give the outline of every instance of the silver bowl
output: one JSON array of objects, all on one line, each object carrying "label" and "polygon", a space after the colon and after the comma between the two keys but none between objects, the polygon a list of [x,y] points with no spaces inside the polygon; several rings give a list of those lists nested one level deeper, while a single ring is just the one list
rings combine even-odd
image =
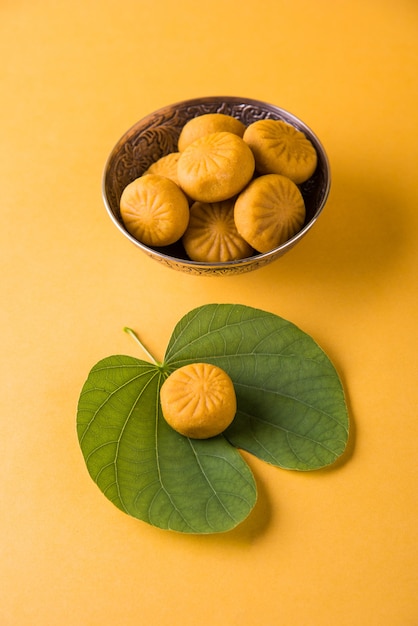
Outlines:
[{"label": "silver bowl", "polygon": [[[310,230],[320,215],[328,197],[330,186],[330,172],[328,159],[323,147],[318,138],[308,126],[294,115],[274,105],[251,99],[225,96],[198,98],[179,102],[160,109],[146,116],[124,133],[112,150],[107,160],[103,176],[102,188],[104,203],[110,217],[118,229],[136,246],[153,259],[171,268],[192,274],[205,275],[219,275],[243,273],[260,268],[276,260],[296,245]],[[300,186],[306,208],[306,220],[301,230],[288,241],[266,253],[256,253],[250,257],[234,261],[214,263],[197,262],[189,260],[180,242],[166,247],[149,247],[138,241],[127,231],[121,218],[119,205],[122,192],[127,185],[142,174],[154,162],[164,155],[177,150],[177,142],[181,129],[188,120],[206,113],[222,113],[234,116],[247,125],[257,120],[268,118],[282,120],[303,131],[317,150],[318,162],[316,170],[311,178]]]}]

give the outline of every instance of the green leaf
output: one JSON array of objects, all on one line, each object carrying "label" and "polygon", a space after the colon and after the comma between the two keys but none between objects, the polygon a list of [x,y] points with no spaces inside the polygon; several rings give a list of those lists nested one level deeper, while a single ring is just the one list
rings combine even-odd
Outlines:
[{"label": "green leaf", "polygon": [[305,470],[318,469],[333,463],[344,451],[348,437],[348,414],[341,382],[334,367],[326,355],[313,339],[293,324],[273,314],[241,305],[215,304],[201,307],[190,312],[176,326],[166,352],[165,366],[174,369],[192,361],[202,361],[215,364],[224,369],[233,380],[237,397],[237,415],[225,435],[233,445],[246,450],[263,460],[286,469]]},{"label": "green leaf", "polygon": [[162,417],[159,400],[159,390],[164,378],[163,369],[128,356],[113,356],[102,360],[92,369],[80,395],[77,418],[77,426],[79,441],[90,475],[105,495],[118,507],[127,513],[158,527],[188,533],[209,533],[227,531],[242,521],[250,512],[256,501],[256,487],[251,471],[238,452],[221,436],[204,441],[187,439],[171,429]]},{"label": "green leaf", "polygon": [[[331,464],[343,453],[347,442],[349,421],[342,385],[335,369],[326,355],[313,339],[293,324],[273,314],[241,305],[213,304],[197,308],[182,318],[175,328],[166,351],[164,363],[160,364],[145,350],[153,364],[128,356],[111,356],[100,361],[91,371],[83,387],[78,404],[77,429],[80,445],[89,473],[107,498],[123,511],[155,526],[187,533],[212,533],[230,530],[246,518],[256,502],[256,486],[250,469],[236,448],[244,449],[269,463],[289,469],[312,470]],[[218,365],[231,375],[236,391],[238,411],[233,422],[223,435],[205,440],[192,440],[176,433],[163,419],[159,398],[161,385],[172,370],[192,362],[206,362]]]}]

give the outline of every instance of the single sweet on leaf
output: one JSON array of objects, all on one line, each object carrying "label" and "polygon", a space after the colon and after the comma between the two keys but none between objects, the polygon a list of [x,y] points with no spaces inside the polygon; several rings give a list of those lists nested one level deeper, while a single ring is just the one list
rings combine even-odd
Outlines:
[{"label": "single sweet on leaf", "polygon": [[206,439],[220,434],[230,425],[235,416],[236,410],[236,397],[233,384],[227,373],[217,366],[206,363],[191,363],[173,371],[161,386],[160,397],[163,416],[166,420],[177,432],[188,437],[199,439]]},{"label": "single sweet on leaf", "polygon": [[[103,359],[91,370],[80,395],[77,416],[78,437],[89,473],[107,498],[125,512],[157,527],[188,533],[211,533],[229,531],[246,518],[256,502],[257,492],[253,474],[237,448],[241,448],[276,466],[297,470],[314,470],[332,464],[344,451],[348,437],[348,414],[341,382],[330,360],[312,338],[291,323],[273,314],[242,305],[214,304],[200,307],[185,315],[175,327],[163,361],[150,363],[128,356],[113,356]],[[238,410],[230,426],[221,434],[208,439],[191,439],[176,432],[163,418],[160,399],[160,388],[171,373],[192,362],[213,364],[225,371],[233,382]]]}]

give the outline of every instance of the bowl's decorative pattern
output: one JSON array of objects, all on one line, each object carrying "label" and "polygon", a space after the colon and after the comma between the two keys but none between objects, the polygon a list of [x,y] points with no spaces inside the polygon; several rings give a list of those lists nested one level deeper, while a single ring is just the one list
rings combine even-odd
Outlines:
[{"label": "bowl's decorative pattern", "polygon": [[[103,179],[103,198],[110,217],[125,236],[152,258],[171,268],[185,272],[199,275],[242,273],[254,270],[268,264],[290,250],[311,227],[320,214],[328,196],[330,184],[329,164],[324,149],[315,134],[300,120],[290,113],[276,106],[256,100],[233,97],[207,97],[180,102],[163,108],[147,116],[138,122],[123,135],[113,149],[106,163]],[[123,189],[136,178],[140,176],[154,162],[164,155],[177,150],[177,142],[181,129],[188,120],[206,113],[222,113],[234,116],[247,125],[257,120],[269,118],[282,120],[303,131],[315,146],[318,156],[318,166],[313,176],[300,187],[306,206],[306,220],[302,230],[291,239],[268,253],[255,255],[246,259],[215,264],[195,262],[188,259],[180,243],[164,248],[150,248],[134,239],[125,228],[120,214],[119,203]]]}]

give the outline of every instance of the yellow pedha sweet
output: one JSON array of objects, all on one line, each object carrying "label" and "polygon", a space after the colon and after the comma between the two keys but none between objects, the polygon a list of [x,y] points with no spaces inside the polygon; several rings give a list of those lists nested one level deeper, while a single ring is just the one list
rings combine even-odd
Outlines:
[{"label": "yellow pedha sweet", "polygon": [[172,244],[181,238],[187,227],[189,219],[189,203],[184,193],[173,181],[166,177],[154,174],[146,174],[136,179],[126,186],[122,193],[120,201],[120,210],[122,219],[128,231],[139,241],[149,246],[164,246]]},{"label": "yellow pedha sweet", "polygon": [[179,182],[177,172],[177,167],[178,161],[180,154],[179,152],[172,152],[159,158],[158,160],[152,163],[149,167],[142,175],[151,174],[155,174],[167,177],[177,184],[179,187]]},{"label": "yellow pedha sweet", "polygon": [[226,262],[246,258],[253,253],[251,246],[245,241],[237,231],[234,219],[234,199],[229,199],[218,203],[207,203],[195,202],[190,208],[190,218],[188,226],[182,238],[182,242],[186,252],[191,260],[203,262]]},{"label": "yellow pedha sweet", "polygon": [[182,128],[178,141],[178,150],[183,151],[189,145],[202,136],[216,132],[226,131],[231,132],[241,137],[243,136],[246,127],[241,121],[229,115],[220,113],[207,113],[195,117],[188,121]]},{"label": "yellow pedha sweet", "polygon": [[254,156],[249,146],[239,136],[229,132],[222,131],[206,135],[190,144],[181,154],[178,163],[178,176],[180,184],[185,193],[193,199],[202,202],[217,202],[225,200],[239,193],[252,178],[255,166]]},{"label": "yellow pedha sweet", "polygon": [[248,144],[254,154],[257,172],[261,174],[275,173],[285,175],[297,184],[301,184],[313,175],[317,165],[317,154],[313,145],[303,132],[298,130],[291,125],[280,120],[264,119],[252,123],[247,127],[243,136],[244,141]]},{"label": "yellow pedha sweet", "polygon": [[238,231],[245,240],[256,250],[261,253],[265,253],[279,246],[291,238],[302,228],[306,213],[304,199],[297,185],[288,178],[277,174],[268,174],[254,179],[238,197],[235,203],[234,212],[234,219]]},{"label": "yellow pedha sweet", "polygon": [[160,391],[160,397],[162,412],[165,419],[171,427],[184,436],[199,439],[204,439],[216,436],[225,430],[232,422],[236,413],[236,399],[235,390],[231,378],[224,370],[214,365],[205,363],[192,363],[175,370],[164,382]]}]

